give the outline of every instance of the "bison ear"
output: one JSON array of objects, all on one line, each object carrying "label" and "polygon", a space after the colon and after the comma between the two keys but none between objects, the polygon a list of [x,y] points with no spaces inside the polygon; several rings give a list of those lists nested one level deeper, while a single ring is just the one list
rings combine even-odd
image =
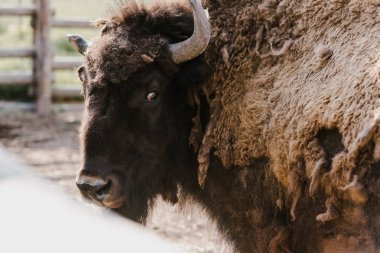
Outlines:
[{"label": "bison ear", "polygon": [[83,55],[86,55],[87,51],[89,47],[90,43],[83,38],[79,35],[75,34],[69,34],[66,36],[69,42],[74,49]]}]

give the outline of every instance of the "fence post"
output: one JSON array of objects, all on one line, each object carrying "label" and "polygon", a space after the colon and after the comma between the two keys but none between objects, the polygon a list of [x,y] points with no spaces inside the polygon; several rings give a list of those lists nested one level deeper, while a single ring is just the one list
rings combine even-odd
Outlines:
[{"label": "fence post", "polygon": [[49,114],[51,106],[52,89],[51,85],[52,79],[52,53],[49,36],[50,35],[51,19],[51,13],[50,4],[49,0],[36,0],[37,13],[35,19],[35,37],[36,57],[34,62],[35,74],[35,78],[37,86],[37,113],[43,115]]},{"label": "fence post", "polygon": [[[37,74],[38,76],[37,70],[37,54],[36,50],[38,42],[36,26],[38,17],[38,13],[36,10],[33,15],[31,17],[32,37],[34,52],[32,60],[33,60],[32,67],[33,82],[31,86],[30,86],[28,90],[28,94],[29,96],[34,98],[35,100],[37,97],[37,92],[36,94],[37,86]],[[33,4],[35,5],[37,10],[38,0],[33,0]]]}]

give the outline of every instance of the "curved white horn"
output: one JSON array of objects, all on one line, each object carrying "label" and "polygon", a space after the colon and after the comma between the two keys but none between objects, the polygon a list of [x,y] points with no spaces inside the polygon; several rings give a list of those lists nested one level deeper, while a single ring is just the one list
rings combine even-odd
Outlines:
[{"label": "curved white horn", "polygon": [[194,31],[191,37],[185,41],[174,44],[169,44],[169,50],[171,53],[173,61],[178,64],[184,62],[191,60],[200,55],[207,47],[209,43],[211,35],[210,22],[209,24],[208,18],[205,11],[200,3],[196,0],[189,0],[193,14],[194,18]]}]

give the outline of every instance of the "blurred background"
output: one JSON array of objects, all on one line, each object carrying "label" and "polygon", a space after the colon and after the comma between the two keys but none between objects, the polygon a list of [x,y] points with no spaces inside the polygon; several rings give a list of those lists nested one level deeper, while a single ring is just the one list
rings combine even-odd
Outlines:
[{"label": "blurred background", "polygon": [[[74,51],[65,38],[66,34],[76,32],[81,34],[86,38],[91,38],[97,35],[97,29],[89,25],[85,26],[84,22],[89,21],[93,21],[102,16],[110,6],[110,1],[102,0],[96,1],[85,0],[81,1],[71,0],[51,0],[49,4],[53,12],[49,36],[51,47],[53,62],[77,62],[82,59]],[[20,49],[30,48],[34,46],[33,29],[32,25],[34,21],[33,15],[2,15],[0,18],[0,48],[11,49],[15,50]],[[0,60],[0,74],[31,74],[33,67],[33,57],[2,57]],[[75,68],[69,66],[66,68],[58,67],[54,69],[52,77],[53,88],[64,89],[80,88],[80,84],[74,72]],[[2,91],[0,95],[2,99],[11,99],[31,100],[30,93],[27,86],[22,82],[15,85],[3,83],[1,87]],[[1,7],[23,10],[34,6],[34,0],[1,0]],[[60,21],[68,21],[66,24],[58,23]],[[71,92],[71,97],[75,97],[75,93]]]},{"label": "blurred background", "polygon": [[[72,49],[65,36],[69,33],[80,34],[89,40],[98,34],[98,30],[90,26],[90,22],[102,17],[113,4],[113,0],[1,0],[0,5],[0,148],[4,148],[17,156],[31,171],[45,178],[50,186],[67,193],[83,205],[90,205],[83,202],[75,185],[75,174],[80,165],[80,151],[78,138],[83,108],[83,100],[80,94],[81,86],[76,71],[78,65],[83,61],[83,57]],[[169,240],[176,243],[189,252],[230,252],[230,248],[218,234],[215,226],[201,208],[194,204],[180,209],[176,206],[172,206],[159,199],[147,225],[149,229]],[[51,11],[43,10],[47,5]],[[50,19],[45,15],[50,12]]]}]

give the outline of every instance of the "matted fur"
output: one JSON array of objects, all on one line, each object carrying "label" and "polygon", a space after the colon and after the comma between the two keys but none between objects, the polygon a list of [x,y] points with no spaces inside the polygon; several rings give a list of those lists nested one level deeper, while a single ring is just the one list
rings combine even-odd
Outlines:
[{"label": "matted fur", "polygon": [[[379,73],[380,69],[380,10],[378,1],[314,1],[309,0],[221,1],[208,0],[207,5],[213,30],[213,36],[206,57],[214,66],[217,61],[215,72],[209,84],[209,90],[216,93],[212,110],[217,110],[216,126],[211,134],[216,154],[227,168],[233,165],[248,166],[253,158],[268,157],[271,162],[271,168],[282,185],[287,189],[291,216],[295,219],[306,210],[296,207],[301,198],[311,198],[315,193],[325,195],[326,209],[317,216],[308,218],[322,223],[334,220],[352,225],[352,231],[363,231],[363,245],[372,245],[376,239],[371,234],[375,233],[378,241],[380,226],[371,224],[371,220],[379,221],[379,207],[372,206],[373,210],[366,210],[365,206],[368,200],[377,202],[378,190],[374,185],[378,185],[379,156],[373,154],[378,148],[379,127],[380,91]],[[325,137],[317,135],[325,129],[332,129],[340,134],[343,149],[329,155],[321,143]],[[369,181],[370,175],[376,178]]]}]

